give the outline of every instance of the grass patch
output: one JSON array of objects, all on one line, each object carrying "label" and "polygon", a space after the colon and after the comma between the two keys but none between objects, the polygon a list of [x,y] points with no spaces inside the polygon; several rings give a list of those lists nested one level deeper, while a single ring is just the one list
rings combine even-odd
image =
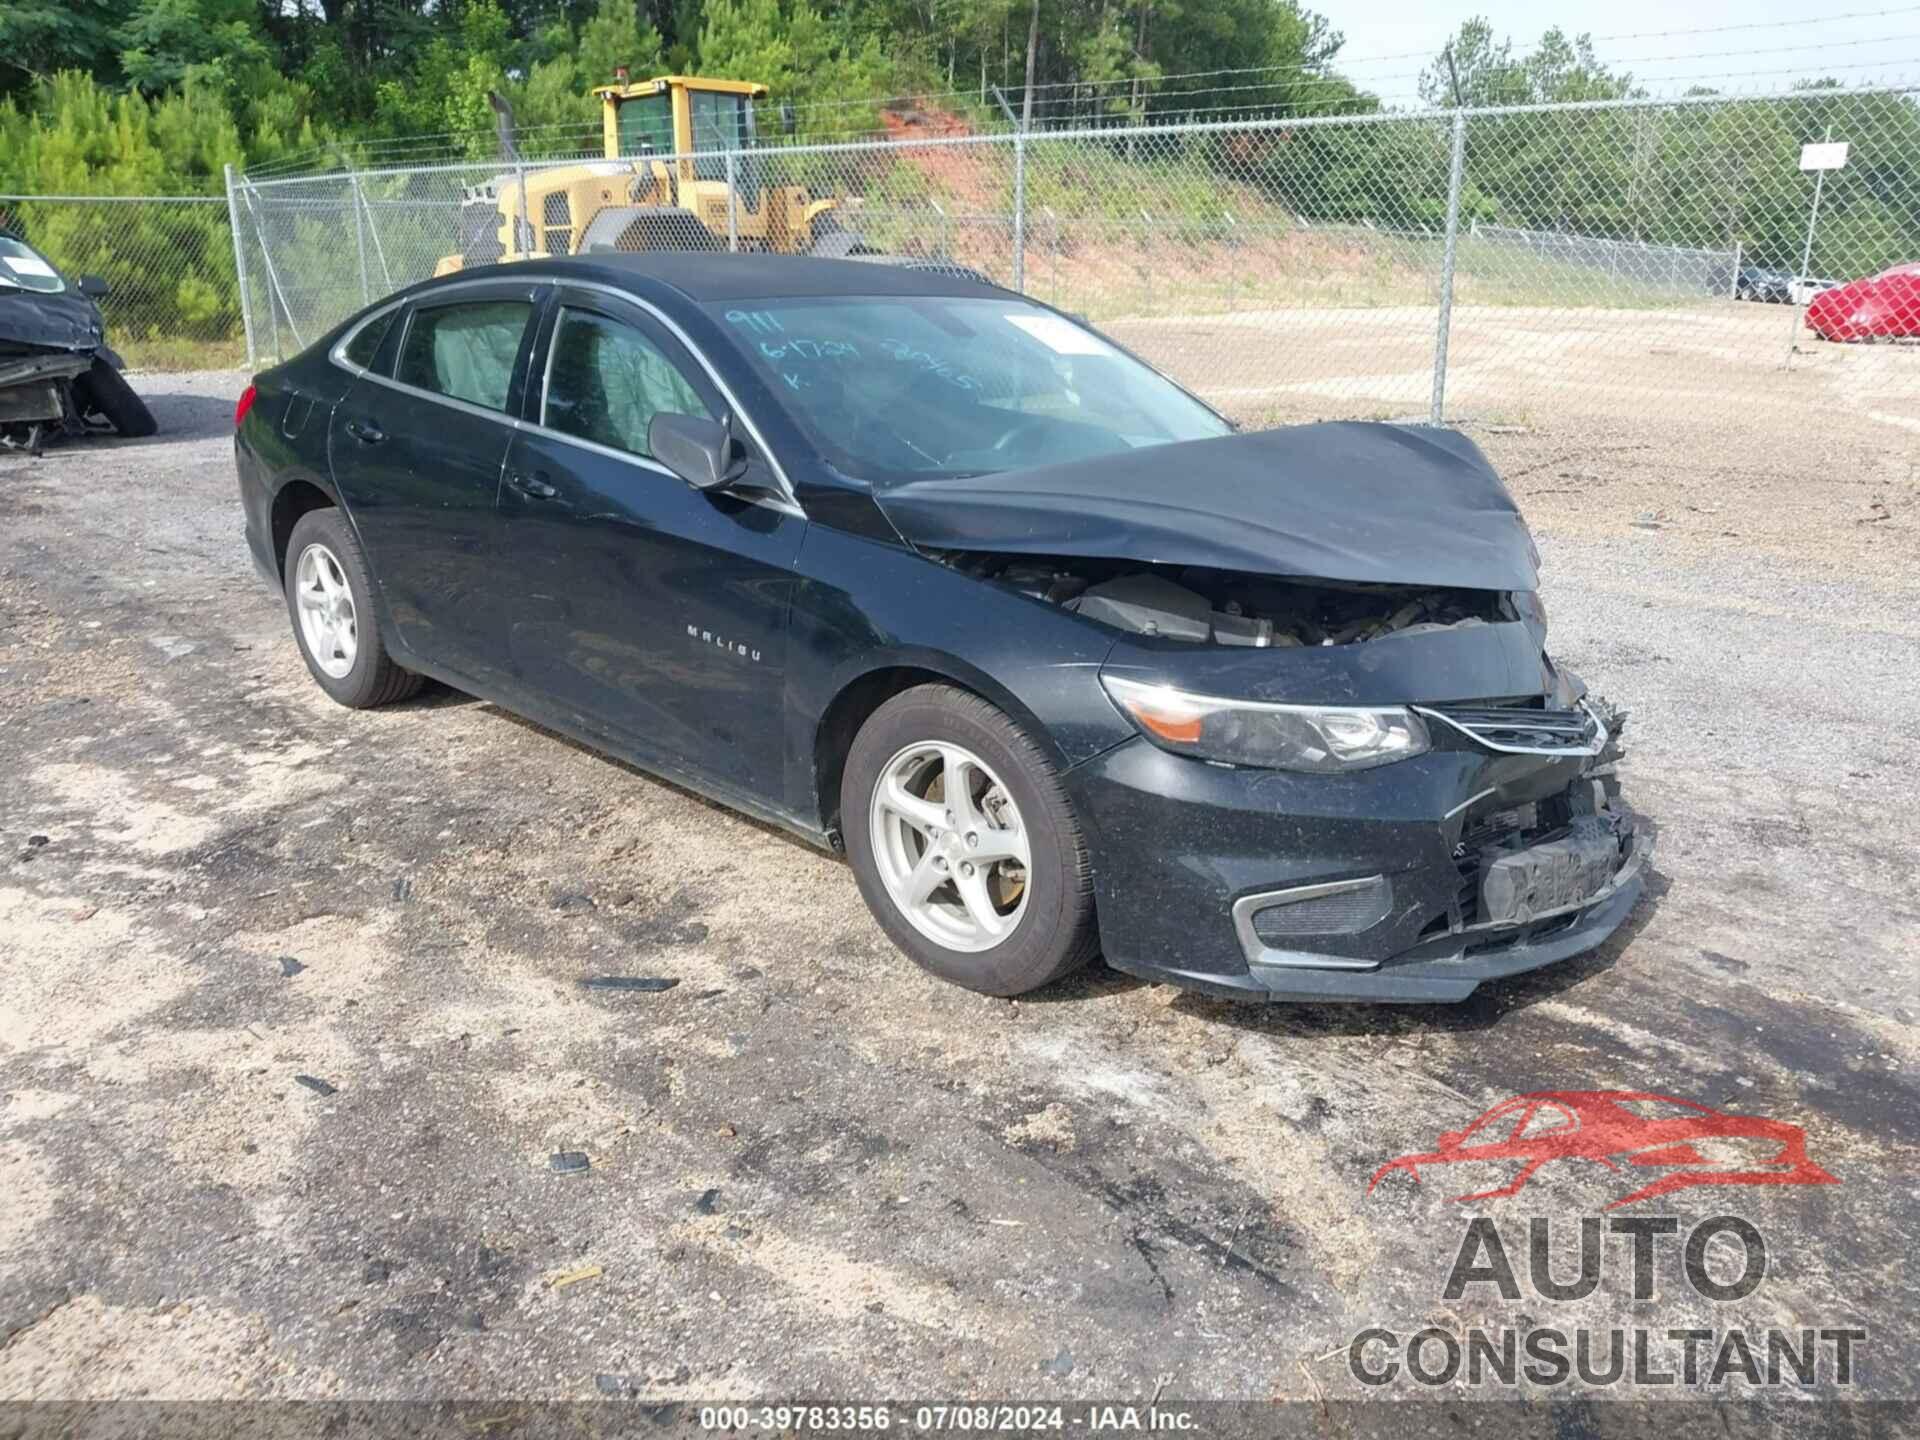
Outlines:
[{"label": "grass patch", "polygon": [[246,345],[243,335],[213,340],[172,336],[123,337],[109,332],[109,343],[121,356],[130,370],[169,372],[245,368],[246,364]]}]

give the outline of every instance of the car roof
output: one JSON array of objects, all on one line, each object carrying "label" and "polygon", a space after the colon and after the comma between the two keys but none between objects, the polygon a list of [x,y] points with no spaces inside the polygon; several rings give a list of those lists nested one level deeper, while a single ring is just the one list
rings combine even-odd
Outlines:
[{"label": "car roof", "polygon": [[834,296],[925,296],[1006,298],[1008,291],[941,269],[857,260],[703,252],[605,252],[513,262],[502,266],[465,270],[450,278],[475,278],[495,271],[597,281],[646,292],[647,282],[668,286],[692,300],[722,302]]}]

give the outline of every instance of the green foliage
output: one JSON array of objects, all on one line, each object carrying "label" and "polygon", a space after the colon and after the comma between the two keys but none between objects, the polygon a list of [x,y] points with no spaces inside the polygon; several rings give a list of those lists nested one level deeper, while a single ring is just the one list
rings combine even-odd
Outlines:
[{"label": "green foliage", "polygon": [[19,91],[63,69],[78,69],[90,72],[112,66],[115,57],[114,30],[121,13],[115,0],[9,0],[0,7],[0,94]]},{"label": "green foliage", "polygon": [[601,104],[591,93],[594,87],[613,83],[615,67],[625,65],[634,79],[659,73],[666,64],[662,37],[652,25],[641,20],[631,0],[603,0],[575,33],[563,23],[550,23],[536,35],[531,48],[536,57],[522,82],[510,90],[518,125],[525,136],[528,153],[556,152],[597,147]]},{"label": "green foliage", "polygon": [[257,12],[250,0],[141,0],[133,15],[115,34],[121,66],[130,85],[150,96],[178,87],[190,79],[227,91],[244,80],[258,80],[274,59],[270,47],[258,28]]}]

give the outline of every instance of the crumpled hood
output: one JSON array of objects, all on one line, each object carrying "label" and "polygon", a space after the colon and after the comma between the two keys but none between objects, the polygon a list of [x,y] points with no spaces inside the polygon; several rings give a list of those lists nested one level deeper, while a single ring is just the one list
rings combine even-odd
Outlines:
[{"label": "crumpled hood", "polygon": [[104,334],[100,312],[92,299],[72,290],[50,295],[0,285],[0,346],[30,346],[70,350],[91,350],[102,346]]},{"label": "crumpled hood", "polygon": [[964,479],[915,481],[877,491],[875,501],[905,540],[929,548],[1117,559],[1343,581],[1526,591],[1538,587],[1535,549],[1512,497],[1474,442],[1448,429],[1335,421],[1177,443],[1040,468]]}]

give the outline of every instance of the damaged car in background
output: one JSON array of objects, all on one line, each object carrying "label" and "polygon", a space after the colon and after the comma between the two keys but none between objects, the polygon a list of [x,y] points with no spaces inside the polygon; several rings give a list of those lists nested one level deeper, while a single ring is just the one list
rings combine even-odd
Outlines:
[{"label": "damaged car in background", "polygon": [[247,389],[238,406],[236,449],[249,541],[317,684],[350,707],[391,702],[433,676],[846,855],[875,918],[901,951],[933,973],[989,994],[1019,995],[1067,974],[1099,951],[1117,969],[1245,999],[1457,1001],[1481,984],[1592,950],[1620,927],[1639,897],[1650,842],[1619,796],[1620,716],[1548,655],[1536,549],[1510,495],[1471,440],[1445,430],[1340,422],[1245,434],[1145,363],[1068,316],[968,277],[810,258],[656,254],[537,260],[428,282],[373,306]]},{"label": "damaged car in background", "polygon": [[154,434],[157,427],[149,409],[121,375],[124,364],[105,341],[104,324],[97,302],[109,292],[105,281],[88,275],[71,282],[37,250],[15,235],[0,232],[0,443],[37,454],[48,439],[108,430],[134,439]]}]

